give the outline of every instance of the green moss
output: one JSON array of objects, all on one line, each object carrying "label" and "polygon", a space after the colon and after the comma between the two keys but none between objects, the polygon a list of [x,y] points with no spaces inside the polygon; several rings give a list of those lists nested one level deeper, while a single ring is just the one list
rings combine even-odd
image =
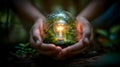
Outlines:
[{"label": "green moss", "polygon": [[[47,18],[46,24],[49,25],[48,29],[44,30],[45,34],[45,38],[44,36],[43,41],[45,43],[52,43],[56,45],[62,46],[65,47],[63,46],[68,46],[73,44],[77,42],[76,40],[75,42],[76,34],[76,26],[74,17],[69,13],[65,11],[61,10],[57,10],[57,11],[52,12]],[[61,20],[65,21],[65,24],[67,24],[67,28],[69,28],[65,30],[67,31],[65,31],[63,37],[64,35],[64,39],[62,40],[57,40],[57,34],[56,36],[55,32],[53,28],[54,28],[54,23],[58,21]]]}]

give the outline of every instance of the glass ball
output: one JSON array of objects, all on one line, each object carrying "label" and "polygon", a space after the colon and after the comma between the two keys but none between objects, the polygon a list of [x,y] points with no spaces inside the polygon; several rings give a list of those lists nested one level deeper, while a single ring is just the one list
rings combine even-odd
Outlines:
[{"label": "glass ball", "polygon": [[50,43],[61,46],[65,47],[71,45],[72,45],[77,42],[76,37],[76,27],[75,18],[70,14],[72,13],[62,10],[58,10],[56,11],[55,11],[48,15],[45,23],[46,29],[44,29],[44,34],[45,34],[43,38],[43,42],[46,43]]}]

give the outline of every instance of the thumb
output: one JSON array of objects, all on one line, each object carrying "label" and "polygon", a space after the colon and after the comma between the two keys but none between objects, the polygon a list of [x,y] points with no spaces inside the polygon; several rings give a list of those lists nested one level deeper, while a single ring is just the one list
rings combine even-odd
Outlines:
[{"label": "thumb", "polygon": [[40,36],[35,35],[33,38],[34,41],[36,45],[38,45],[42,43],[42,40]]},{"label": "thumb", "polygon": [[43,30],[43,20],[39,20],[40,24],[39,29],[41,37],[43,37],[43,33],[44,35]]}]

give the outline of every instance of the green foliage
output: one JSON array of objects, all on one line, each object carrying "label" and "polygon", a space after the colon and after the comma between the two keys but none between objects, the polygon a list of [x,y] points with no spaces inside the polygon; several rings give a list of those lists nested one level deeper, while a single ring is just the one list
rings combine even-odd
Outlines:
[{"label": "green foliage", "polygon": [[31,47],[29,43],[24,44],[22,43],[21,43],[17,46],[14,47],[17,49],[16,54],[18,57],[23,58],[30,58],[38,55],[38,54],[35,49]]},{"label": "green foliage", "polygon": [[54,43],[56,45],[63,46],[63,47],[67,46],[72,45],[75,43],[76,43],[75,37],[76,38],[75,32],[74,28],[75,29],[74,27],[76,26],[72,25],[68,26],[70,27],[68,31],[65,35],[65,37],[64,44],[59,44],[58,39],[57,41],[56,35],[53,30],[54,29],[45,30],[45,34],[46,34],[44,38],[42,39],[44,39],[43,42],[46,43]]},{"label": "green foliage", "polygon": [[[56,45],[63,46],[63,47],[66,46],[71,45],[75,43],[76,43],[76,38],[75,40],[76,36],[76,26],[74,17],[68,12],[67,12],[63,10],[59,9],[59,10],[54,11],[50,14],[48,15],[46,23],[47,27],[48,28],[44,30],[45,34],[45,38],[44,36],[43,41],[45,43],[52,43]],[[54,30],[54,25],[56,25],[59,20],[63,20],[66,28],[63,30],[65,30],[63,34],[65,34],[62,36],[64,36],[63,40],[58,40],[57,38],[58,36]]]},{"label": "green foliage", "polygon": [[105,30],[101,29],[97,29],[96,32],[103,36],[107,37],[108,36],[108,32]]},{"label": "green foliage", "polygon": [[115,50],[119,51],[118,47],[120,47],[119,42],[120,44],[120,37],[119,39],[120,34],[119,36],[120,30],[120,25],[115,25],[110,28],[108,29],[103,29],[99,28],[95,29],[95,33],[94,31],[95,35],[95,39],[97,40],[94,40],[100,44],[98,45],[103,45],[101,46],[106,47],[110,49],[110,50],[114,50],[117,51]]},{"label": "green foliage", "polygon": [[116,25],[114,26],[110,29],[110,33],[116,34],[117,33],[120,31],[120,25]]}]

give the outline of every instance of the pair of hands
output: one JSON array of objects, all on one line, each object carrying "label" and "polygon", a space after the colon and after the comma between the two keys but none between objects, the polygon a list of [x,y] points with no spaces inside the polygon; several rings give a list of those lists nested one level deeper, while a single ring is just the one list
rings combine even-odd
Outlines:
[{"label": "pair of hands", "polygon": [[93,33],[91,24],[89,22],[86,18],[82,17],[78,17],[77,19],[76,17],[77,29],[77,37],[79,40],[78,42],[73,45],[69,46],[65,48],[61,48],[60,46],[56,46],[55,44],[46,44],[42,42],[42,36],[44,35],[43,32],[43,25],[44,27],[43,21],[45,20],[39,19],[37,20],[31,29],[30,34],[30,41],[32,46],[40,53],[45,55],[50,56],[54,58],[63,59],[65,59],[80,53],[83,52],[85,52],[83,51],[88,49],[84,48],[90,45],[89,44],[91,41],[93,37]]}]

